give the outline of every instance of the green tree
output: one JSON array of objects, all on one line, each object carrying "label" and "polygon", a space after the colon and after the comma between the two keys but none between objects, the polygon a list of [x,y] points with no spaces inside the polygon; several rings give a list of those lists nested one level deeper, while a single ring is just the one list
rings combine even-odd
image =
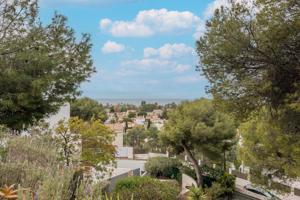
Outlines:
[{"label": "green tree", "polygon": [[71,103],[71,116],[74,117],[79,117],[79,118],[87,121],[92,119],[91,118],[102,120],[101,121],[103,122],[107,120],[107,115],[105,110],[103,106],[97,101],[87,97],[82,98],[78,99]]},{"label": "green tree", "polygon": [[113,144],[114,137],[114,133],[99,120],[92,119],[91,121],[84,123],[84,126],[81,132],[81,140],[82,144],[81,153],[81,162],[85,165],[91,166],[95,167],[98,171],[105,172],[110,172],[111,168],[107,167],[114,164],[116,150]]},{"label": "green tree", "polygon": [[126,118],[123,118],[122,122],[123,121],[124,124],[125,122],[124,132],[127,133],[128,128],[129,130],[128,122],[132,122],[132,119],[128,117],[124,117]]},{"label": "green tree", "polygon": [[196,173],[198,186],[202,186],[203,181],[202,172],[195,155],[196,152],[200,152],[204,155],[212,159],[214,159],[221,156],[218,146],[222,145],[224,141],[233,139],[235,136],[235,127],[232,119],[228,116],[215,110],[210,100],[202,99],[192,102],[185,102],[181,104],[175,109],[168,113],[169,119],[165,125],[160,137],[165,145],[169,145],[174,148],[177,153],[181,153],[184,152],[192,163]]},{"label": "green tree", "polygon": [[[264,170],[273,170],[275,176],[284,177],[283,173],[294,178],[296,173],[300,176],[297,150],[299,146],[298,142],[300,133],[300,63],[299,59],[300,39],[300,25],[299,21],[300,15],[300,5],[298,1],[290,0],[256,0],[252,7],[233,2],[230,7],[225,7],[216,10],[214,16],[208,21],[206,26],[207,30],[197,43],[197,51],[201,61],[199,68],[211,83],[210,91],[213,95],[218,105],[234,114],[239,121],[244,121],[248,127],[243,135],[244,149],[245,156],[243,160],[259,173]],[[255,159],[258,163],[257,167],[261,170],[256,170]],[[274,150],[275,147],[282,150]]]},{"label": "green tree", "polygon": [[[299,56],[300,42],[300,26],[299,22],[300,14],[300,5],[298,1],[290,0],[256,0],[252,7],[242,4],[233,2],[230,7],[223,7],[215,11],[215,15],[206,23],[206,31],[202,37],[197,42],[197,51],[201,61],[199,68],[209,80],[211,84],[210,91],[216,99],[223,100],[237,116],[247,118],[249,113],[255,110],[259,110],[265,106],[272,108],[274,113],[277,109],[287,105],[297,107],[299,114],[300,74]],[[299,132],[299,123],[297,126]]]},{"label": "green tree", "polygon": [[20,130],[27,127],[42,118],[53,112],[57,111],[62,104],[79,94],[78,89],[81,83],[86,80],[94,71],[90,54],[91,44],[89,35],[83,34],[81,39],[77,39],[73,29],[67,26],[67,18],[61,15],[55,14],[50,24],[46,26],[42,25],[39,21],[38,14],[38,6],[36,0],[20,0],[18,1],[0,1],[0,12],[1,23],[0,32],[0,95],[0,122],[15,130]]},{"label": "green tree", "polygon": [[140,113],[144,113],[151,112],[156,109],[160,109],[163,107],[161,106],[156,103],[152,104],[150,103],[146,103],[146,101],[142,101],[140,107],[139,106],[139,111]]},{"label": "green tree", "polygon": [[179,178],[180,174],[180,168],[182,164],[178,159],[163,157],[155,157],[147,160],[147,161],[145,164],[145,169],[147,173],[148,174],[152,177],[157,178],[164,178],[175,179]]},{"label": "green tree", "polygon": [[[240,131],[242,135],[242,144],[239,148],[239,158],[244,161],[245,164],[251,168],[251,178],[254,182],[270,186],[269,182],[274,178],[286,179],[287,178],[295,178],[299,177],[300,171],[300,134],[290,134],[282,132],[282,128],[280,127],[278,122],[274,121],[268,111],[264,109],[257,115],[253,115],[250,120],[242,124],[240,128]],[[264,170],[264,174],[260,173]]]},{"label": "green tree", "polygon": [[114,163],[115,153],[115,148],[112,144],[114,139],[114,133],[101,122],[100,120],[92,119],[89,121],[83,121],[77,117],[73,117],[75,118],[71,118],[66,122],[61,121],[58,126],[56,130],[58,142],[60,146],[62,158],[63,158],[67,166],[75,162],[79,163],[84,166],[90,166],[94,167],[98,170],[104,172],[111,170],[107,166]]},{"label": "green tree", "polygon": [[[81,120],[77,117],[73,117],[66,121],[60,120],[55,130],[56,135],[55,136],[56,139],[59,146],[61,157],[61,158],[67,166],[69,166],[74,162],[79,162],[79,158],[78,155],[80,154],[78,145],[80,141],[80,132],[84,125],[82,120]],[[76,160],[76,156],[77,154],[77,158]]]},{"label": "green tree", "polygon": [[129,112],[128,114],[128,118],[135,118],[136,117],[136,113],[134,112]]},{"label": "green tree", "polygon": [[127,132],[128,133],[124,135],[124,141],[125,145],[133,147],[135,149],[143,149],[143,148],[145,141],[146,137],[145,130],[144,126],[137,126],[135,127],[134,127]]},{"label": "green tree", "polygon": [[146,139],[145,148],[152,152],[165,152],[164,150],[166,149],[164,145],[162,143],[159,138],[159,130],[155,127],[151,126],[145,131]]}]

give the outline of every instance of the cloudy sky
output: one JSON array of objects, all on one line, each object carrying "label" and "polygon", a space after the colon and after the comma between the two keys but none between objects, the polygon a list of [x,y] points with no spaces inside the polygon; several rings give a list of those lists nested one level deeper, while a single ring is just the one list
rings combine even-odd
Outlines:
[{"label": "cloudy sky", "polygon": [[195,69],[198,59],[194,52],[196,40],[204,30],[205,20],[210,17],[216,7],[225,2],[225,0],[41,0],[40,11],[41,20],[45,23],[49,22],[55,11],[67,16],[69,25],[74,28],[78,37],[82,33],[90,33],[92,37],[93,47],[92,53],[97,73],[92,76],[89,82],[82,85],[83,95],[95,98],[174,98],[191,99],[206,96],[205,87],[209,83]]}]

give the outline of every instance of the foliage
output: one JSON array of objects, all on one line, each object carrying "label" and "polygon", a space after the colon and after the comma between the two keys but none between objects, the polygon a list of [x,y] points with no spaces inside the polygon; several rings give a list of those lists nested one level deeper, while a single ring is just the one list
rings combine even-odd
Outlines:
[{"label": "foliage", "polygon": [[153,157],[155,158],[150,158],[145,164],[145,169],[148,174],[153,177],[160,178],[166,178],[177,179],[180,174],[180,170],[181,162],[178,160],[173,158],[161,157]]},{"label": "foliage", "polygon": [[148,152],[156,152],[161,153],[166,152],[166,147],[164,146],[159,138],[159,131],[156,127],[150,126],[145,132],[146,137],[146,141],[144,145],[144,148],[148,150]]},{"label": "foliage", "polygon": [[193,186],[189,188],[188,196],[188,200],[206,200],[207,198],[207,196],[202,189],[203,188],[199,188],[197,187]]},{"label": "foliage", "polygon": [[269,186],[270,178],[277,177],[281,179],[294,178],[300,175],[299,167],[300,107],[299,99],[300,91],[300,67],[299,63],[300,31],[300,4],[296,1],[256,0],[252,7],[242,4],[233,3],[230,7],[218,9],[213,17],[208,21],[206,26],[207,30],[197,43],[197,51],[201,61],[199,68],[209,80],[211,84],[210,90],[219,106],[231,112],[241,121],[245,122],[241,129],[243,143],[239,157],[247,165],[251,167],[251,176],[255,182]]},{"label": "foliage", "polygon": [[[109,184],[109,182],[103,181],[105,182],[100,181],[95,183],[92,183],[92,181],[88,179],[83,181],[78,189],[77,196],[76,194],[77,199],[84,199],[95,200],[99,200],[99,198],[105,200],[109,200],[110,198],[106,195],[103,198],[103,194],[107,194],[105,192]],[[112,200],[114,200],[115,199],[110,199]]]},{"label": "foliage", "polygon": [[143,149],[144,140],[146,139],[146,135],[144,126],[141,125],[139,126],[134,127],[127,132],[128,133],[124,135],[124,141],[125,145],[133,147],[139,149]]},{"label": "foliage", "polygon": [[139,111],[140,113],[144,113],[151,112],[156,109],[161,109],[162,107],[156,103],[152,104],[150,103],[146,103],[146,101],[142,101],[140,107],[139,106]]},{"label": "foliage", "polygon": [[90,120],[93,118],[99,120],[100,120],[103,122],[107,120],[107,115],[105,110],[103,106],[97,101],[87,97],[82,98],[78,99],[71,103],[71,116],[74,117],[78,117],[86,121]]},{"label": "foliage", "polygon": [[[65,171],[67,170],[58,173],[51,177],[50,176],[45,178],[39,189],[37,193],[39,197],[42,197],[42,199],[47,199],[66,200],[71,199],[72,193],[71,188],[71,184],[72,176],[74,175],[74,171],[72,170]],[[102,182],[94,183],[93,184],[91,180],[87,179],[86,179],[81,182],[79,186],[76,190],[74,196],[77,199],[86,199],[95,200],[99,199],[102,195],[104,191],[102,190],[106,187],[106,183]]]},{"label": "foliage", "polygon": [[[19,184],[27,188],[32,188],[30,189],[35,190],[38,188],[39,184],[43,179],[45,174],[47,173],[51,173],[53,171],[49,169],[44,169],[36,167],[35,165],[31,163],[26,163],[25,161],[22,163],[0,163],[0,174],[1,178],[0,181],[0,185],[2,186],[6,184],[10,185],[15,184]],[[53,168],[53,170],[57,169],[58,168]]]},{"label": "foliage", "polygon": [[[89,195],[95,199],[94,197],[99,195],[102,191],[101,183],[95,184],[90,182],[87,184],[87,179],[79,179],[74,185],[74,178],[77,179],[76,173],[83,170],[78,170],[77,167],[66,167],[65,163],[61,162],[59,152],[60,147],[57,143],[58,141],[47,135],[41,134],[34,134],[28,137],[18,136],[7,136],[6,139],[7,140],[6,144],[7,152],[2,162],[0,162],[0,186],[16,184],[21,186],[20,191],[31,191],[40,198],[45,199],[55,199],[59,200],[70,199],[70,196],[84,197],[85,195]],[[91,162],[97,162],[101,167],[107,164],[106,161],[98,163],[99,159],[97,155],[95,155],[96,159]],[[88,131],[99,133],[94,129],[100,129],[95,121],[96,125]],[[101,168],[102,172],[107,170]],[[85,135],[89,133],[81,133]],[[105,159],[109,159],[108,155]],[[102,128],[103,125],[99,122]]]},{"label": "foliage", "polygon": [[228,196],[233,195],[235,188],[235,178],[234,176],[227,173],[224,173],[222,176],[217,179],[217,183],[219,183],[220,184],[222,189],[223,189],[223,191],[222,195],[224,195]]},{"label": "foliage", "polygon": [[205,176],[208,177],[212,182],[204,188],[205,194],[207,194],[207,199],[212,200],[216,199],[220,197],[232,197],[233,194],[235,189],[235,178],[234,176],[223,172],[221,175],[217,170],[216,173],[213,175],[209,175]]},{"label": "foliage", "polygon": [[[234,176],[224,172],[222,169],[208,167],[207,165],[203,165],[201,166],[201,170],[203,173],[203,185],[205,193],[206,194],[208,199],[216,199],[217,197],[226,196],[231,196],[233,193],[235,189],[235,178]],[[181,166],[181,173],[187,174],[189,176],[195,179],[196,179],[196,175],[194,170],[187,166]]]},{"label": "foliage", "polygon": [[136,117],[136,113],[134,112],[129,112],[128,114],[128,118],[135,118]]},{"label": "foliage", "polygon": [[92,166],[98,170],[103,172],[109,169],[106,166],[114,164],[115,152],[115,148],[112,144],[114,139],[114,133],[108,128],[99,120],[93,119],[85,122],[77,117],[73,117],[66,122],[61,121],[58,126],[56,130],[57,134],[57,139],[60,146],[61,152],[62,157],[68,167],[72,162],[79,162],[83,165]]},{"label": "foliage", "polygon": [[58,152],[55,141],[49,136],[45,135],[34,135],[30,137],[10,136],[6,136],[6,150],[7,152],[2,162],[0,162],[0,186],[7,184],[11,185],[14,184],[20,184],[24,187],[28,187],[36,190],[39,184],[43,179],[46,174],[51,174],[55,172],[58,168],[59,160]]},{"label": "foliage", "polygon": [[68,26],[66,17],[56,14],[49,25],[44,26],[39,22],[38,13],[38,6],[36,0],[21,0],[19,1],[1,1],[0,12],[1,23],[0,34],[1,41],[0,48],[0,118],[0,122],[15,130],[20,130],[25,128],[43,118],[49,114],[57,111],[60,106],[66,101],[79,94],[78,90],[81,83],[86,80],[94,71],[90,54],[91,44],[89,35],[83,34],[82,39],[78,40],[75,36],[74,30]]},{"label": "foliage", "polygon": [[205,192],[207,195],[207,199],[210,200],[214,200],[223,195],[224,190],[221,185],[220,183],[214,182],[211,187],[207,188],[205,188]]},{"label": "foliage", "polygon": [[[72,117],[74,118],[71,118],[67,121],[59,121],[59,122],[55,130],[56,135],[55,136],[56,139],[59,146],[60,151],[61,159],[65,162],[66,166],[71,166],[69,165],[73,162],[79,161],[78,154],[79,156],[79,150],[78,146],[80,141],[80,132],[83,130],[84,122],[77,117]],[[77,154],[77,158],[76,160],[76,156]]]},{"label": "foliage", "polygon": [[239,158],[244,161],[247,166],[251,167],[251,176],[255,182],[269,186],[269,180],[276,177],[280,179],[295,178],[300,174],[300,134],[293,134],[283,131],[282,127],[278,121],[274,120],[268,110],[263,109],[259,114],[254,115],[246,122],[241,125],[240,130],[243,138],[242,145],[239,149]]},{"label": "foliage", "polygon": [[226,141],[234,140],[235,136],[235,126],[231,118],[227,115],[216,111],[210,100],[202,99],[192,102],[185,102],[180,105],[174,110],[173,110],[168,113],[169,119],[166,123],[163,132],[159,135],[164,144],[169,145],[174,148],[177,153],[185,152],[192,163],[195,169],[197,177],[197,182],[198,186],[202,186],[202,173],[195,155],[195,151],[200,152],[210,159],[222,159],[223,152],[221,148]]},{"label": "foliage", "polygon": [[300,13],[300,6],[297,1],[281,0],[283,1],[271,0],[256,0],[252,7],[246,4],[233,2],[231,6],[215,10],[215,14],[206,24],[206,31],[197,43],[197,51],[201,61],[199,68],[209,80],[211,84],[210,92],[218,99],[223,101],[238,117],[247,117],[253,111],[258,110],[266,106],[275,109],[289,105],[299,106],[300,78],[299,73],[300,67],[299,63],[300,27],[299,21]]},{"label": "foliage", "polygon": [[[141,125],[137,126],[136,126],[131,129],[127,129],[128,130],[126,134],[124,136],[124,145],[133,147],[136,153],[139,152],[139,153],[144,152],[157,152],[162,153],[160,152],[165,152],[164,150],[166,149],[161,142],[159,138],[159,132],[157,128],[151,126],[147,129],[145,129],[145,127]],[[126,124],[125,127],[126,128]]]},{"label": "foliage", "polygon": [[7,140],[8,132],[7,128],[3,127],[5,126],[0,125],[0,163],[2,160],[3,162],[5,158],[7,153],[7,146],[6,144]]},{"label": "foliage", "polygon": [[91,121],[83,123],[85,124],[81,132],[82,147],[81,152],[81,162],[85,165],[95,167],[99,171],[104,172],[109,171],[109,166],[114,164],[115,154],[115,147],[113,146],[114,134],[108,127],[101,123],[101,121],[92,119]]},{"label": "foliage", "polygon": [[181,174],[185,174],[191,177],[196,180],[197,178],[196,174],[194,169],[188,166],[184,165],[183,164],[180,168],[180,170]]},{"label": "foliage", "polygon": [[167,200],[172,200],[176,199],[179,194],[180,190],[179,186],[178,186],[177,182],[172,182],[166,181],[162,182],[156,179],[153,179],[149,177],[127,177],[117,182],[116,187],[114,191],[117,194],[121,197],[122,197],[122,200],[131,200],[133,193],[133,199],[144,199]]},{"label": "foliage", "polygon": [[63,200],[67,200],[69,196],[68,192],[70,181],[74,172],[73,170],[65,170],[61,169],[52,174],[46,174],[39,185],[37,192],[36,192],[40,198],[45,199],[55,199],[59,200],[59,199]]},{"label": "foliage", "polygon": [[27,137],[12,136],[8,137],[6,145],[7,151],[6,157],[4,159],[6,163],[21,163],[19,164],[26,163],[35,165],[37,167],[48,167],[50,168],[57,165],[58,161],[58,151],[56,147],[56,143],[54,139],[50,136],[46,135],[39,135],[35,136]]}]

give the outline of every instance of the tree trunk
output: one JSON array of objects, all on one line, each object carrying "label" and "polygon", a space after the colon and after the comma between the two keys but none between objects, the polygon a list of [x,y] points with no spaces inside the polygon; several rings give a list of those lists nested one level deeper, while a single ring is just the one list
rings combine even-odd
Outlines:
[{"label": "tree trunk", "polygon": [[185,144],[182,144],[182,146],[189,159],[192,163],[194,167],[197,179],[197,181],[196,179],[197,185],[198,187],[202,187],[203,183],[203,179],[201,170],[199,165],[197,161],[190,150],[188,148]]}]

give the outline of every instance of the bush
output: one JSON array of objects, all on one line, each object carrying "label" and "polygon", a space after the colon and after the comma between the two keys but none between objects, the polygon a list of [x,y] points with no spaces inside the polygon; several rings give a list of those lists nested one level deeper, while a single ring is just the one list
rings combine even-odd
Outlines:
[{"label": "bush", "polygon": [[193,186],[194,187],[190,187],[189,190],[188,196],[188,200],[206,200],[207,198],[207,196],[204,191],[200,188]]},{"label": "bush", "polygon": [[196,174],[194,169],[190,167],[183,165],[180,167],[180,170],[181,174],[185,174],[191,177],[196,180]]},{"label": "bush", "polygon": [[154,157],[156,158],[151,158],[147,161],[145,165],[145,169],[148,174],[153,177],[160,178],[165,178],[176,179],[180,174],[180,169],[181,163],[179,160],[171,158],[161,157]]},{"label": "bush", "polygon": [[[212,168],[205,165],[204,166],[200,166],[203,172],[203,187],[206,188],[206,191],[209,197],[212,197],[213,200],[215,197],[226,196],[230,196],[233,194],[235,187],[235,178],[234,176],[227,173],[225,173],[221,170]],[[187,174],[188,175],[196,180],[196,176],[195,171],[191,168],[186,166],[182,166],[181,169],[181,173]]]},{"label": "bush", "polygon": [[57,170],[59,162],[58,160],[59,158],[56,151],[55,144],[50,136],[39,136],[23,137],[17,136],[13,136],[7,137],[6,146],[6,152],[3,158],[4,163],[0,161],[0,187],[6,184],[10,185],[14,184],[19,185],[19,184],[23,187],[28,187],[35,191],[39,186],[39,185],[47,175],[52,175]]},{"label": "bush", "polygon": [[224,190],[223,194],[225,195],[229,195],[229,196],[233,194],[235,187],[235,177],[233,175],[226,173],[225,172],[222,176],[217,179],[217,182],[220,183],[221,186]]},{"label": "bush", "polygon": [[[217,169],[214,169],[209,167],[205,165],[200,167],[203,172],[203,187],[211,187],[214,181],[215,182],[216,182],[218,178],[222,176],[223,172]],[[193,168],[186,166],[182,166],[180,169],[181,173],[183,173],[191,177],[196,180],[196,178],[197,180],[195,171]]]},{"label": "bush", "polygon": [[58,199],[65,200],[69,198],[70,197],[69,190],[70,182],[72,178],[72,176],[74,172],[71,170],[60,170],[62,171],[58,171],[53,174],[46,175],[39,185],[39,187],[37,193],[38,197],[42,199]]},{"label": "bush", "polygon": [[120,196],[122,200],[131,200],[133,195],[133,199],[152,200],[175,200],[179,194],[180,190],[178,183],[173,181],[162,181],[164,182],[148,177],[128,177],[117,182],[116,187],[114,191],[115,194]]},{"label": "bush", "polygon": [[20,184],[23,187],[32,188],[30,189],[35,190],[37,189],[39,184],[43,179],[46,172],[43,170],[38,168],[37,169],[35,165],[26,163],[1,163],[0,161],[0,187],[6,185],[4,184],[11,185],[16,184],[16,185]]},{"label": "bush", "polygon": [[214,200],[223,195],[224,194],[224,190],[221,185],[222,184],[220,184],[216,182],[214,183],[213,183],[211,187],[205,189],[205,193],[207,194],[208,199],[210,199]]}]

